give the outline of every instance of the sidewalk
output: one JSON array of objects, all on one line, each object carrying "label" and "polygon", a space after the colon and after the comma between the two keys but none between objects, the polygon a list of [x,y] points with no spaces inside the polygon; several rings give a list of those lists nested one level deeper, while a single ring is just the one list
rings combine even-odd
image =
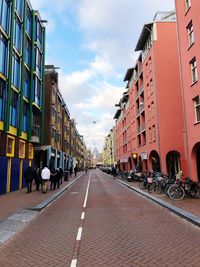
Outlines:
[{"label": "sidewalk", "polygon": [[158,204],[166,208],[185,219],[196,225],[200,227],[200,198],[194,199],[186,197],[184,199],[180,200],[173,200],[164,194],[159,194],[155,192],[149,193],[148,192],[148,191],[144,189],[140,189],[138,182],[129,182],[125,180],[117,179],[117,181],[140,194],[152,200]]},{"label": "sidewalk", "polygon": [[[27,193],[27,189],[26,188],[2,195],[0,195],[0,221],[4,220],[8,217],[20,210],[28,208],[31,208],[38,205],[42,203],[46,200],[48,199],[56,193],[59,192],[76,179],[73,173],[71,178],[69,178],[69,181],[64,181],[64,177],[63,179],[63,183],[61,184],[59,189],[53,190],[52,191],[48,190],[47,194],[42,194],[41,189],[40,191],[36,191],[34,183],[33,184],[32,193]],[[76,177],[78,177],[84,172],[79,172]],[[50,186],[50,181],[49,183],[49,188]]]}]

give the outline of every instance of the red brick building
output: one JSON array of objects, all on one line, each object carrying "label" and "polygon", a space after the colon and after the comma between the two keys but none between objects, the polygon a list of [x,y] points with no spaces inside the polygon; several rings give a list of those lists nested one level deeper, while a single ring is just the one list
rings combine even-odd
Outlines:
[{"label": "red brick building", "polygon": [[200,41],[200,24],[199,20],[200,6],[200,0],[176,0],[177,25],[178,33],[178,38],[180,61],[180,67],[181,85],[183,101],[183,107],[185,116],[184,125],[184,132],[183,130],[185,145],[185,150],[187,157],[189,176],[196,181],[200,181],[200,95],[200,85],[198,81],[200,61],[200,49],[199,45]]},{"label": "red brick building", "polygon": [[[183,121],[182,100],[180,88],[179,63],[178,57],[177,38],[175,15],[172,11],[163,13],[157,13],[152,22],[144,25],[135,50],[141,53],[134,67],[128,70],[124,79],[127,83],[129,103],[131,147],[128,151],[128,155],[124,155],[131,159],[130,166],[134,167],[139,164],[143,169],[152,169],[173,175],[177,173],[180,169],[187,175],[187,169],[184,148],[183,134],[182,133],[184,124]],[[124,127],[121,126],[123,117],[119,118],[123,108],[121,104],[117,115],[117,132]],[[122,147],[121,143],[116,146]]]}]

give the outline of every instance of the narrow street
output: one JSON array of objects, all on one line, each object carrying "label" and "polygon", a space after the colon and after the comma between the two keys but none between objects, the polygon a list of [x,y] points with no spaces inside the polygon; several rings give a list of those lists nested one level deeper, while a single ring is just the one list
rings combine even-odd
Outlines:
[{"label": "narrow street", "polygon": [[41,266],[76,267],[86,267],[111,266],[116,267],[153,266],[172,266],[176,267],[193,266],[199,266],[199,247],[200,233],[199,228],[196,227],[142,196],[126,188],[100,171],[92,170],[82,176],[79,180],[51,205],[45,209],[22,230],[7,242],[0,247],[0,266],[4,267],[29,266],[39,267]]}]

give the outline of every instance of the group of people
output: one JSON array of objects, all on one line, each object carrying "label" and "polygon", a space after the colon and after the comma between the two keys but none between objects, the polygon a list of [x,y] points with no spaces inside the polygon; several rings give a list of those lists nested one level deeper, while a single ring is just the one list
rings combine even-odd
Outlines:
[{"label": "group of people", "polygon": [[[31,193],[32,191],[32,185],[34,180],[36,187],[36,191],[39,191],[41,187],[41,189],[43,193],[46,193],[48,188],[48,183],[50,180],[50,190],[55,190],[57,186],[58,189],[61,183],[62,185],[63,175],[64,173],[62,168],[57,169],[57,170],[54,168],[50,170],[46,165],[41,171],[39,168],[35,168],[31,166],[29,166],[25,172],[24,175],[27,185],[27,193]],[[74,168],[74,172],[75,176],[76,177],[78,169],[77,166]],[[70,176],[70,178],[73,172],[71,167],[69,171]]]}]

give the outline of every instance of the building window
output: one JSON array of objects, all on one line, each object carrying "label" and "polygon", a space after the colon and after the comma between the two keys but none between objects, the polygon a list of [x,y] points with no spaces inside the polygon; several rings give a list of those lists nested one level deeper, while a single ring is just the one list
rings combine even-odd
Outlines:
[{"label": "building window", "polygon": [[151,96],[150,95],[150,87],[148,82],[147,87],[147,97]]},{"label": "building window", "polygon": [[13,56],[13,63],[12,78],[12,82],[15,87],[19,89],[20,89],[20,59],[15,53]]},{"label": "building window", "polygon": [[19,16],[22,17],[23,11],[23,1],[21,0],[16,0],[15,5],[15,7]]},{"label": "building window", "polygon": [[152,60],[150,56],[149,61],[149,72],[153,71],[152,70]]},{"label": "building window", "polygon": [[152,119],[154,117],[155,113],[154,102],[152,102],[151,105],[151,111]]},{"label": "building window", "polygon": [[31,12],[29,8],[27,7],[26,22],[26,30],[29,36],[31,36],[31,22],[32,24],[31,17]]},{"label": "building window", "polygon": [[5,117],[5,110],[6,94],[6,83],[2,80],[0,78],[0,120],[3,121],[4,121]]},{"label": "building window", "polygon": [[152,141],[156,141],[156,132],[155,125],[153,125],[152,128]]},{"label": "building window", "polygon": [[187,27],[188,35],[189,48],[194,42],[194,34],[193,25],[191,21]]},{"label": "building window", "polygon": [[191,6],[191,0],[185,0],[186,13],[188,11]]},{"label": "building window", "polygon": [[40,103],[41,99],[41,82],[36,76],[35,79],[35,85],[34,83],[35,87],[35,103],[40,106],[41,102]]},{"label": "building window", "polygon": [[38,48],[36,51],[36,71],[39,75],[40,77],[41,75],[42,61],[42,56]]},{"label": "building window", "polygon": [[18,113],[17,115],[18,111],[18,94],[14,91],[12,89],[11,98],[10,113],[10,125],[14,127],[17,127],[17,121],[18,123],[17,117]]},{"label": "building window", "polygon": [[34,153],[34,149],[32,144],[29,144],[28,147],[28,157],[29,159],[33,159]]},{"label": "building window", "polygon": [[195,115],[195,120],[196,122],[200,122],[200,105],[199,96],[195,97],[193,101],[194,101]]},{"label": "building window", "polygon": [[151,117],[151,108],[149,104],[148,109],[148,119],[152,118]]},{"label": "building window", "polygon": [[7,40],[2,36],[4,35],[1,35],[0,40],[0,56],[1,54],[0,59],[0,72],[5,76],[7,75],[7,71],[8,57],[8,44]]},{"label": "building window", "polygon": [[22,33],[21,24],[17,17],[15,17],[14,28],[14,45],[17,50],[21,53],[21,47]]},{"label": "building window", "polygon": [[152,95],[153,91],[153,82],[151,78],[150,83],[150,92]]},{"label": "building window", "polygon": [[19,158],[25,158],[25,141],[20,140],[19,143]]},{"label": "building window", "polygon": [[196,58],[194,58],[190,63],[191,67],[192,79],[192,83],[196,82],[198,80],[197,73],[197,67]]},{"label": "building window", "polygon": [[0,3],[0,24],[4,30],[8,35],[9,31],[9,23],[10,18],[9,14],[10,10],[10,1],[6,0],[1,0]]},{"label": "building window", "polygon": [[152,130],[153,129],[149,128],[149,141],[151,144],[152,140]]},{"label": "building window", "polygon": [[31,63],[31,44],[29,40],[27,38],[26,43],[25,58],[25,62],[28,67],[30,67]]},{"label": "building window", "polygon": [[30,122],[28,120],[29,116],[28,118],[29,110],[29,105],[25,103],[24,102],[23,111],[23,123],[22,130],[25,132],[29,131],[28,130],[28,123]]},{"label": "building window", "polygon": [[6,152],[6,156],[9,157],[14,157],[15,140],[15,138],[11,136],[8,135],[7,138]]},{"label": "building window", "polygon": [[30,74],[28,70],[25,70],[25,74],[24,89],[24,96],[28,99],[29,98],[30,84],[30,78],[31,80]]},{"label": "building window", "polygon": [[36,40],[38,43],[40,48],[42,48],[42,27],[37,17],[37,21],[36,24],[37,22],[36,27],[37,27],[36,30]]}]

